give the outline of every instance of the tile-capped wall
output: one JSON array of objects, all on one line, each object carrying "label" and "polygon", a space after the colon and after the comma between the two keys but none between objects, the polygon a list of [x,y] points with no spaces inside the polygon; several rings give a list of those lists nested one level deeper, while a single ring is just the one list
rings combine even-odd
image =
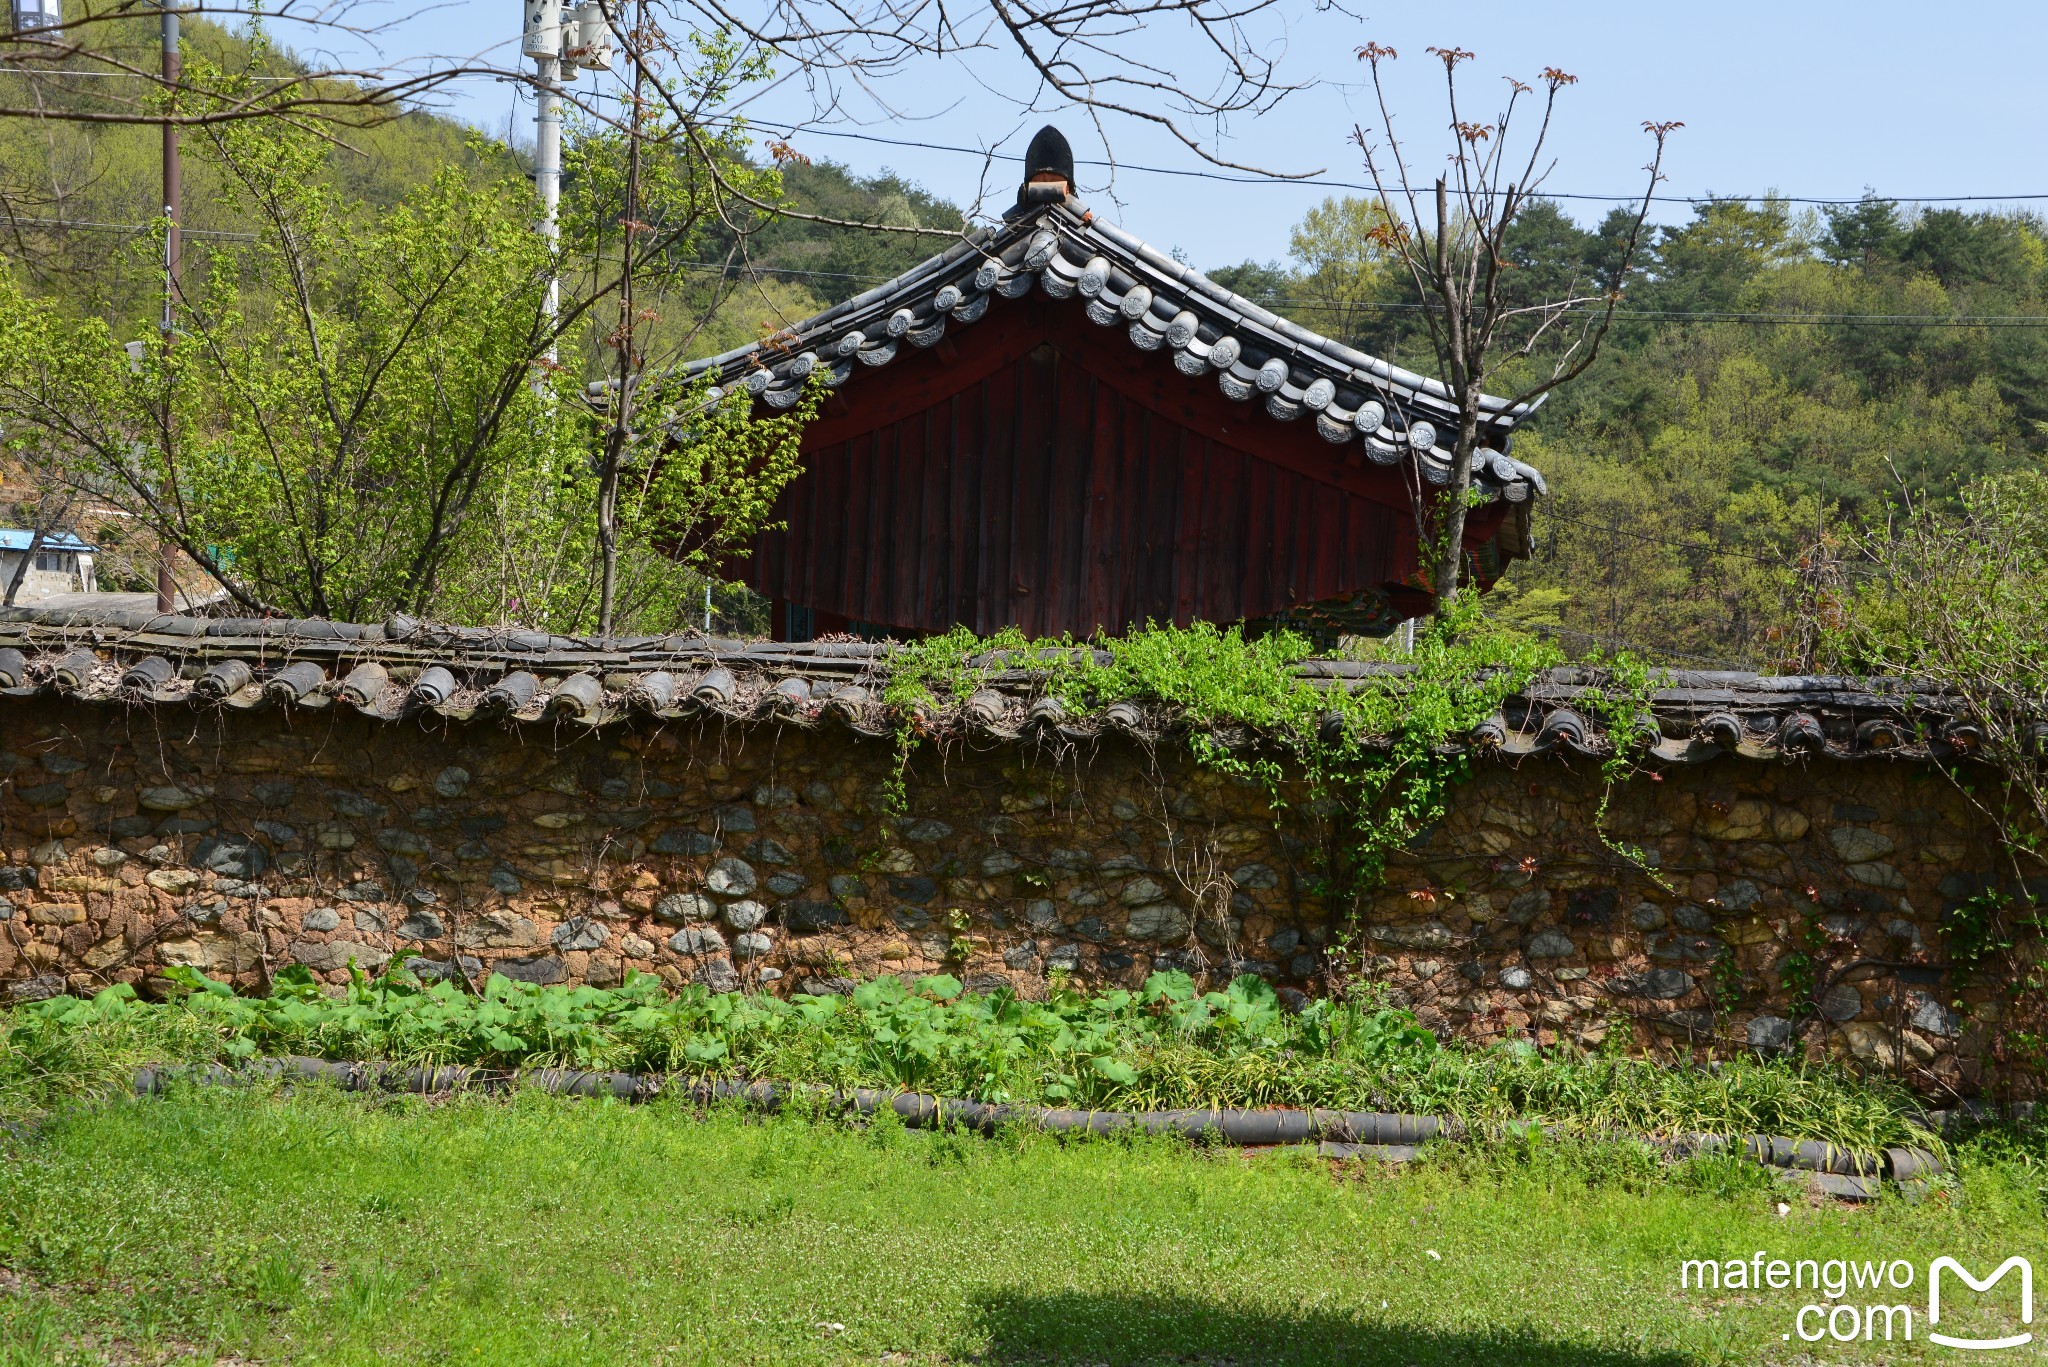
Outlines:
[{"label": "tile-capped wall", "polygon": [[[1592,824],[1601,781],[1592,761],[1552,757],[1481,764],[1445,819],[1399,859],[1356,923],[1322,899],[1316,823],[1161,746],[1111,737],[1063,752],[1026,742],[925,748],[911,766],[908,813],[887,814],[893,745],[842,730],[641,719],[611,728],[380,722],[349,713],[121,711],[48,697],[15,703],[0,755],[0,1001],[128,982],[159,991],[165,966],[187,964],[253,992],[290,962],[336,984],[413,949],[423,971],[613,985],[630,969],[723,990],[838,991],[875,973],[952,971],[975,987],[1041,994],[1053,972],[1086,984],[1135,982],[1158,968],[1265,976],[1292,999],[1358,974],[1381,982],[1435,1030],[1472,1039],[1600,1042],[1625,1029],[1638,1050],[1788,1048],[1834,1053],[1935,1086],[1980,1087],[2003,1024],[1994,986],[1955,980],[1944,967],[1941,918],[1998,878],[1996,840],[1938,770],[1925,764],[1721,760],[1643,777],[1617,794],[1605,834],[1645,850],[1649,871],[1618,857]],[[1790,954],[1813,958],[1819,1007],[1802,1010],[1784,983]]]}]

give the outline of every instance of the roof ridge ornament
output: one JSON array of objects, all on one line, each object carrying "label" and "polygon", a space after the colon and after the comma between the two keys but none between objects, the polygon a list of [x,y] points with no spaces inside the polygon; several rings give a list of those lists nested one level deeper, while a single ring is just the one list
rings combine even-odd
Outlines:
[{"label": "roof ridge ornament", "polygon": [[1075,164],[1072,149],[1066,138],[1055,126],[1048,124],[1036,133],[1027,148],[1024,160],[1024,175],[1014,213],[1042,204],[1063,202],[1073,196],[1075,189]]}]

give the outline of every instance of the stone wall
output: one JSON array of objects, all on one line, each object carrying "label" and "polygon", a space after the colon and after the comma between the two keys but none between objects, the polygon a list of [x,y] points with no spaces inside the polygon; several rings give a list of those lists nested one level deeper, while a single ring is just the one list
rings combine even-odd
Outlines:
[{"label": "stone wall", "polygon": [[[1358,928],[1349,931],[1316,894],[1311,831],[1272,817],[1262,792],[1121,737],[1058,753],[1014,742],[920,750],[909,777],[907,819],[885,818],[893,747],[840,730],[643,719],[613,727],[387,722],[337,711],[157,711],[44,697],[9,704],[0,757],[0,980],[15,1001],[123,981],[160,991],[164,966],[186,964],[255,992],[282,966],[301,962],[330,984],[415,948],[426,970],[609,986],[631,969],[723,989],[836,991],[875,973],[953,971],[974,986],[1042,993],[1052,970],[1083,984],[1132,983],[1159,967],[1268,976],[1286,995],[1327,991],[1332,961],[1383,982],[1433,1029],[1469,1038],[1600,1041],[1625,1028],[1636,1049],[1788,1047],[1835,1052],[1931,1085],[1973,1090],[1985,1082],[2002,1020],[1991,988],[1950,981],[1937,928],[1943,909],[1983,887],[1999,863],[1993,835],[1930,764],[1726,759],[1645,776],[1617,794],[1608,831],[1646,849],[1655,878],[1611,854],[1591,825],[1600,785],[1595,761],[1554,757],[1482,764],[1445,821],[1395,864]],[[1814,956],[1822,1015],[1802,1022],[1780,979],[1792,952]]]}]

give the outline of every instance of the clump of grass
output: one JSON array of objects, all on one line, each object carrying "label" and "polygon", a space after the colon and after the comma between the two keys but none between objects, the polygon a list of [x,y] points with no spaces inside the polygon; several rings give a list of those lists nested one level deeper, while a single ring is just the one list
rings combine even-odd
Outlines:
[{"label": "clump of grass", "polygon": [[499,1067],[547,1065],[904,1089],[982,1100],[1126,1110],[1288,1106],[1451,1115],[1484,1132],[1510,1121],[1540,1121],[1583,1134],[1766,1133],[1861,1149],[1935,1142],[1919,1127],[1914,1099],[1901,1088],[1804,1063],[1737,1058],[1707,1066],[1667,1065],[1564,1048],[1443,1046],[1408,1013],[1369,999],[1325,999],[1290,1014],[1264,981],[1246,976],[1222,991],[1198,992],[1183,973],[1154,974],[1142,989],[1085,995],[1059,988],[1046,1002],[967,992],[950,976],[876,979],[847,996],[782,999],[688,988],[670,997],[656,978],[634,976],[618,989],[538,987],[493,976],[479,996],[448,982],[424,984],[399,965],[332,998],[300,968],[278,974],[269,998],[245,998],[191,970],[172,970],[188,992],[172,1002],[144,1003],[127,987],[16,1008],[0,1045],[0,1111],[17,1114],[121,1089],[141,1062],[234,1060],[280,1054]]},{"label": "clump of grass", "polygon": [[171,1007],[129,1009],[133,989],[115,988],[91,1002],[65,997],[12,1009],[0,1021],[0,1119],[18,1119],[70,1105],[94,1102],[129,1089],[136,1069],[151,1062],[207,1062],[223,1056],[219,1031],[198,1015]]},{"label": "clump of grass", "polygon": [[1832,1067],[1740,1056],[1706,1065],[1663,1065],[1636,1059],[1509,1047],[1477,1051],[1443,1051],[1433,1058],[1396,1069],[1387,1092],[1404,1100],[1403,1109],[1452,1114],[1480,1124],[1529,1119],[1579,1128],[1661,1136],[1686,1133],[1765,1134],[1817,1139],[1859,1149],[1930,1141],[1919,1125],[1919,1107],[1909,1091],[1887,1080],[1851,1079]]}]

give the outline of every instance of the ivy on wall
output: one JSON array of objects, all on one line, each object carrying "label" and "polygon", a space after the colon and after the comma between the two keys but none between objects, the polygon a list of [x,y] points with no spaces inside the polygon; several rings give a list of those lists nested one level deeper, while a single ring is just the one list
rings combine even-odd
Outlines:
[{"label": "ivy on wall", "polygon": [[1285,630],[1250,638],[1237,626],[1148,627],[1087,642],[1030,639],[1014,629],[985,638],[962,630],[907,645],[891,657],[884,697],[896,714],[899,765],[891,802],[900,812],[907,803],[902,776],[934,713],[965,701],[1000,675],[1026,674],[1034,691],[1081,715],[1127,701],[1151,708],[1197,762],[1230,778],[1263,787],[1276,822],[1293,813],[1324,838],[1308,852],[1320,894],[1348,913],[1383,880],[1387,859],[1446,813],[1451,790],[1471,775],[1468,734],[1541,670],[1560,661],[1554,647],[1490,624],[1470,591],[1421,630],[1404,665],[1341,680],[1306,677],[1298,667],[1314,653],[1306,639]]}]

